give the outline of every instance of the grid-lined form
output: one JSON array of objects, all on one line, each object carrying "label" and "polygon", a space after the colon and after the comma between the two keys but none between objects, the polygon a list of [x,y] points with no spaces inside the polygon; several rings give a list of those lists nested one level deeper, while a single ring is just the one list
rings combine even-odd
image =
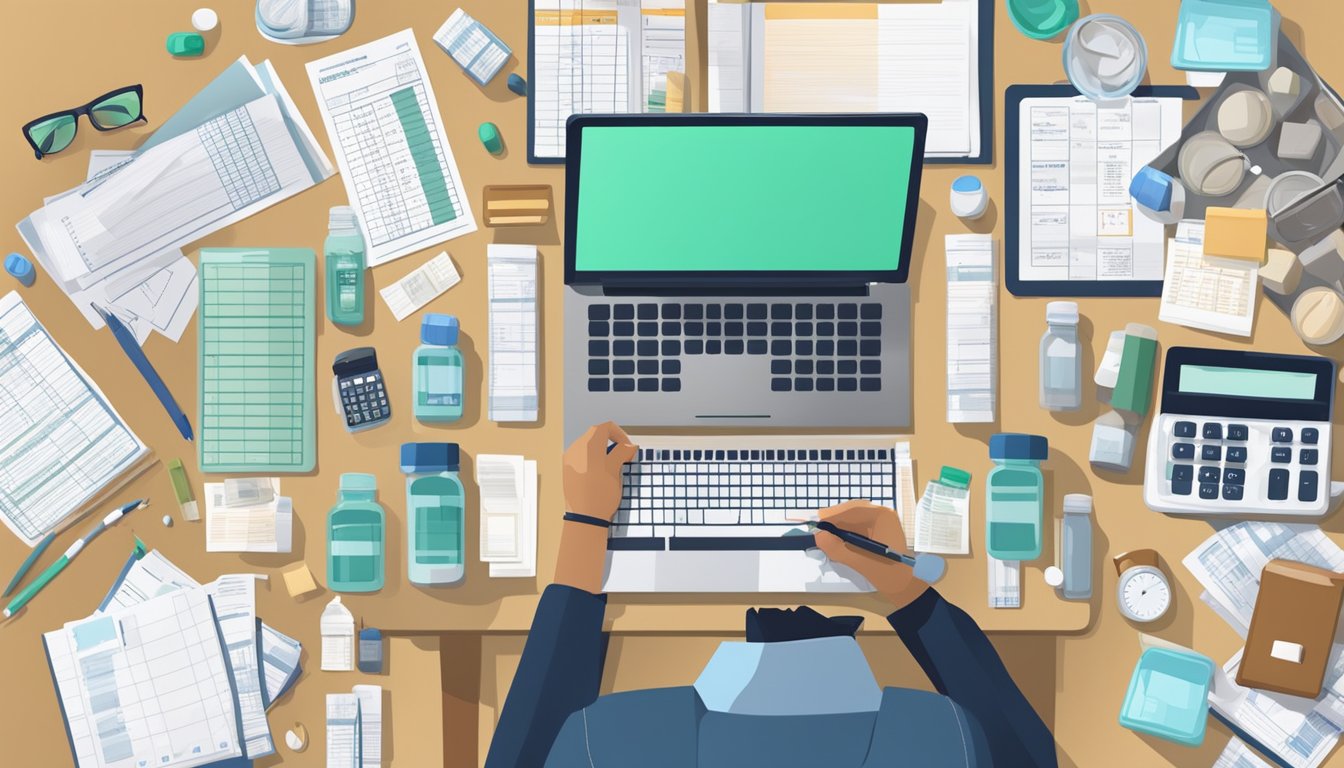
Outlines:
[{"label": "grid-lined form", "polygon": [[315,254],[305,249],[248,250],[223,249],[201,251],[200,276],[200,464],[205,472],[305,472],[314,466],[314,308]]},{"label": "grid-lined form", "polygon": [[233,210],[239,210],[281,190],[281,185],[247,108],[242,107],[205,124],[198,131],[203,146],[230,200]]},{"label": "grid-lined form", "polygon": [[538,0],[535,4],[534,24],[535,68],[532,85],[533,123],[531,139],[535,157],[564,158],[566,146],[566,122],[572,114],[629,113],[629,60],[630,31],[619,23],[616,0]]}]

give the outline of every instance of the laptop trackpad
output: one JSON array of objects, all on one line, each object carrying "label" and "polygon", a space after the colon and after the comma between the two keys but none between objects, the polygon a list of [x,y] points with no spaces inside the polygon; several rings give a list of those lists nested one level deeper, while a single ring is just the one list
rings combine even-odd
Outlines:
[{"label": "laptop trackpad", "polygon": [[757,591],[761,565],[759,552],[746,551],[726,552],[671,551],[662,553],[657,559],[655,570],[654,590],[660,592],[686,591],[692,592]]}]

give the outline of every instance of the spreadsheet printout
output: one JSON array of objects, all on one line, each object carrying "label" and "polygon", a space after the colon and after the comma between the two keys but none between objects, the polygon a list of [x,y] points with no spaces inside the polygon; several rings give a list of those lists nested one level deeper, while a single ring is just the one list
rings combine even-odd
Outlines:
[{"label": "spreadsheet printout", "polygon": [[0,298],[0,404],[6,415],[0,431],[0,516],[7,527],[30,547],[74,513],[130,477],[141,460],[149,455],[148,449],[129,428],[93,381],[65,354],[15,291]]},{"label": "spreadsheet printout", "polygon": [[1179,138],[1182,125],[1182,98],[1132,98],[1113,106],[1101,106],[1084,97],[1040,97],[1023,99],[1019,108],[1020,146],[1014,149],[1020,156],[1019,200],[1018,279],[1025,281],[1158,281],[1163,280],[1165,235],[1164,226],[1139,212],[1129,194],[1129,185],[1136,171]]},{"label": "spreadsheet printout", "polygon": [[947,395],[946,418],[949,423],[991,422],[995,419],[998,358],[996,303],[997,288],[994,240],[990,235],[946,235],[945,242],[947,284]]},{"label": "spreadsheet printout", "polygon": [[1252,261],[1205,256],[1203,250],[1204,222],[1196,220],[1183,220],[1177,227],[1176,236],[1168,241],[1167,258],[1159,315],[1159,320],[1210,331],[1249,337],[1252,332],[1256,299],[1258,294],[1258,264]]},{"label": "spreadsheet printout", "polygon": [[307,472],[315,463],[314,347],[315,343],[315,253],[305,249],[203,249],[200,254],[199,349],[200,434],[198,438],[202,472]]},{"label": "spreadsheet printout", "polygon": [[488,416],[491,421],[535,421],[538,417],[539,364],[537,294],[537,255],[535,246],[490,244],[488,248],[489,348]]},{"label": "spreadsheet printout", "polygon": [[132,607],[94,615],[42,636],[78,768],[138,768],[147,764],[160,768],[190,768],[244,755],[237,731],[237,707],[210,597],[204,589],[189,589],[160,596]]},{"label": "spreadsheet printout", "polygon": [[335,153],[350,204],[356,209],[366,243],[368,266],[375,266],[477,230],[460,174],[440,118],[441,113],[411,28],[401,32],[307,64],[307,71]]}]

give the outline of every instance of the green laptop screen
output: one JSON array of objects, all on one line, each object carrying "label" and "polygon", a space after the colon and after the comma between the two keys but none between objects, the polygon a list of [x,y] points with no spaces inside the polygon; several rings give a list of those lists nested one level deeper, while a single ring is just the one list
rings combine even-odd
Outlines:
[{"label": "green laptop screen", "polygon": [[890,271],[899,267],[916,134],[914,127],[841,125],[659,126],[588,126],[583,129],[574,252],[576,271]]}]

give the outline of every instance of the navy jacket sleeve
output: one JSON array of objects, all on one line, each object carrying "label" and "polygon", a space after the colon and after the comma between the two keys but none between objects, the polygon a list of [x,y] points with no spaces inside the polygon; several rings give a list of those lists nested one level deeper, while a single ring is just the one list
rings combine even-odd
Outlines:
[{"label": "navy jacket sleeve", "polygon": [[983,730],[996,766],[1057,766],[1053,736],[1013,681],[990,642],[971,617],[945,600],[931,588],[910,604],[888,616],[888,620],[938,690],[974,716]]},{"label": "navy jacket sleeve", "polygon": [[602,671],[603,653],[602,624],[606,602],[605,595],[596,595],[568,586],[550,584],[542,594],[522,656],[503,708],[485,763],[488,768],[511,768],[515,766],[539,766],[544,763],[555,739],[570,714],[592,703],[598,695]]}]

